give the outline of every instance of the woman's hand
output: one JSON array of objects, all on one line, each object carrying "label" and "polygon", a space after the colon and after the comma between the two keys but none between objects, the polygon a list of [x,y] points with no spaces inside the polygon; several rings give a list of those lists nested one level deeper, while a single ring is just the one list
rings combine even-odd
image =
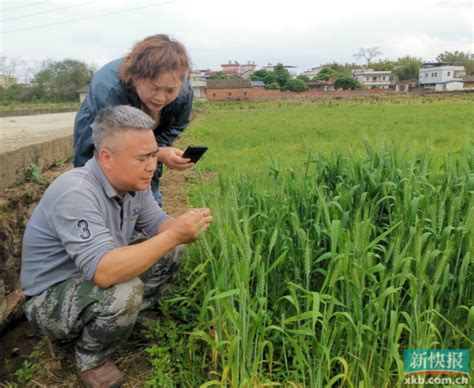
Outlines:
[{"label": "woman's hand", "polygon": [[183,151],[173,147],[160,147],[158,154],[158,161],[164,163],[169,169],[178,170],[182,171],[190,168],[194,166],[194,163],[190,163],[190,159],[186,158],[182,158]]}]

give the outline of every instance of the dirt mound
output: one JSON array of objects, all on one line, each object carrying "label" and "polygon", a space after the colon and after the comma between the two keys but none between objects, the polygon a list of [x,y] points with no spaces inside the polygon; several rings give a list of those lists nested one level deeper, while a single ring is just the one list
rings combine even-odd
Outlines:
[{"label": "dirt mound", "polygon": [[36,181],[26,182],[23,184],[4,190],[0,195],[0,238],[2,242],[0,249],[0,302],[0,334],[6,326],[17,313],[17,306],[21,296],[19,281],[20,262],[21,252],[21,241],[25,227],[32,212],[47,186],[48,182],[50,182],[61,173],[72,167],[71,163],[67,163],[59,167],[55,167],[47,171],[42,176],[36,176]]}]

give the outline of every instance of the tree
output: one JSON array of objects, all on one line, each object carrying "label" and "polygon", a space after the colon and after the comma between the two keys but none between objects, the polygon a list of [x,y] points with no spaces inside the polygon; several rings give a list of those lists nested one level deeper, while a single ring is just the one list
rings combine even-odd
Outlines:
[{"label": "tree", "polygon": [[265,85],[268,85],[277,82],[277,78],[276,74],[272,71],[269,71],[265,69],[261,69],[251,74],[250,79],[253,81],[261,81],[265,83]]},{"label": "tree", "polygon": [[291,77],[289,71],[280,63],[278,63],[274,68],[273,72],[276,76],[276,80],[281,87],[282,87],[289,81]]},{"label": "tree", "polygon": [[80,61],[71,59],[66,59],[62,61],[51,62],[48,66],[36,74],[32,82],[34,90],[41,96],[51,100],[64,101],[74,101],[77,97],[77,90],[88,85],[95,69]]},{"label": "tree", "polygon": [[269,72],[265,69],[261,69],[254,72],[250,75],[250,79],[253,81],[261,81],[265,82],[265,79],[268,73]]},{"label": "tree", "polygon": [[341,89],[346,90],[350,89],[353,90],[357,89],[361,89],[362,87],[358,80],[351,77],[345,76],[341,76],[336,79],[335,84],[335,89]]},{"label": "tree", "polygon": [[309,82],[310,82],[310,81],[309,77],[303,74],[301,74],[297,76],[297,79],[301,79],[302,81],[306,83]]},{"label": "tree", "polygon": [[340,74],[339,72],[329,67],[324,67],[316,76],[313,80],[318,81],[326,81],[330,79],[331,78],[336,78],[341,75]]},{"label": "tree", "polygon": [[359,68],[361,67],[355,63],[349,64],[350,63],[340,64],[336,62],[331,62],[333,63],[329,63],[322,66],[324,68],[330,68],[336,71],[337,73],[342,74],[347,76],[351,76],[352,74],[352,69]]},{"label": "tree", "polygon": [[474,59],[471,59],[469,53],[455,50],[457,51],[451,52],[445,51],[437,56],[436,59],[439,62],[453,62],[462,63],[465,68],[466,74],[470,74],[474,73]]},{"label": "tree", "polygon": [[53,100],[54,98],[53,77],[53,73],[51,68],[47,68],[38,72],[35,76],[32,81],[32,93],[35,97],[35,99],[42,100]]},{"label": "tree", "polygon": [[208,79],[228,79],[229,77],[223,71],[219,71],[209,76]]},{"label": "tree", "polygon": [[283,90],[287,90],[297,92],[303,92],[309,89],[308,85],[301,79],[296,78],[298,79],[292,79],[288,80],[286,84],[283,86]]},{"label": "tree", "polygon": [[371,63],[371,68],[376,71],[391,71],[395,68],[396,64],[397,63],[388,59],[383,59],[385,60],[380,60],[377,62]]},{"label": "tree", "polygon": [[395,66],[392,72],[394,78],[398,80],[403,80],[418,79],[419,74],[419,70],[422,63],[423,62],[421,58],[411,57],[407,55],[398,59],[395,63]]},{"label": "tree", "polygon": [[365,59],[367,63],[367,66],[371,63],[372,59],[380,55],[382,55],[382,52],[378,46],[373,47],[365,48],[360,48],[358,52],[353,55],[355,58],[360,59]]},{"label": "tree", "polygon": [[8,57],[2,54],[0,54],[0,74],[6,75],[10,77],[16,77],[18,76],[17,72],[21,69],[20,68],[26,65],[25,61],[18,57]]},{"label": "tree", "polygon": [[265,89],[280,89],[280,86],[276,81],[268,84],[265,84]]},{"label": "tree", "polygon": [[457,62],[462,63],[466,62],[470,60],[469,55],[470,54],[460,51],[455,50],[457,51],[451,52],[445,51],[437,56],[436,59],[439,62]]}]

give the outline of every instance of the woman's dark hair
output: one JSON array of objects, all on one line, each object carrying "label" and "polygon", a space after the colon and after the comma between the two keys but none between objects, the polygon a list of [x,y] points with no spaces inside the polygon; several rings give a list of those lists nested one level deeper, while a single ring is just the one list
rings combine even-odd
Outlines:
[{"label": "woman's dark hair", "polygon": [[186,49],[182,43],[172,39],[167,34],[156,34],[148,37],[136,44],[131,51],[125,58],[119,70],[119,75],[122,81],[126,83],[130,83],[140,79],[155,79],[161,72],[174,71],[178,72],[182,80],[188,77],[191,71],[191,62]]}]

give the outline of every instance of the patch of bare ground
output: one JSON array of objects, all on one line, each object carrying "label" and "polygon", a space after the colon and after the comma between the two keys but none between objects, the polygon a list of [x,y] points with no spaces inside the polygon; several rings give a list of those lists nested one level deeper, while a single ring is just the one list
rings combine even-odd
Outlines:
[{"label": "patch of bare ground", "polygon": [[[72,344],[52,342],[37,334],[22,314],[22,310],[12,296],[16,295],[18,299],[22,299],[19,282],[21,240],[25,226],[33,210],[44,191],[45,186],[31,181],[0,193],[0,236],[3,244],[0,250],[0,282],[3,279],[5,299],[12,299],[11,303],[16,304],[16,312],[8,327],[0,327],[0,387],[8,387],[8,383],[12,384],[18,382],[15,372],[19,370],[26,360],[34,364],[33,377],[26,385],[19,386],[36,387],[71,387],[80,386],[73,360]],[[139,324],[131,336],[118,352],[115,361],[126,376],[124,387],[143,387],[151,372],[144,351],[148,344],[143,335],[143,328]],[[187,190],[189,183],[199,179],[211,180],[215,173],[197,173],[193,171],[178,172],[169,170],[164,173],[161,182],[161,190],[164,200],[164,210],[176,218],[187,210]],[[45,180],[50,182],[63,172],[72,168],[72,163],[68,162],[63,165],[49,169],[43,173]]]}]

